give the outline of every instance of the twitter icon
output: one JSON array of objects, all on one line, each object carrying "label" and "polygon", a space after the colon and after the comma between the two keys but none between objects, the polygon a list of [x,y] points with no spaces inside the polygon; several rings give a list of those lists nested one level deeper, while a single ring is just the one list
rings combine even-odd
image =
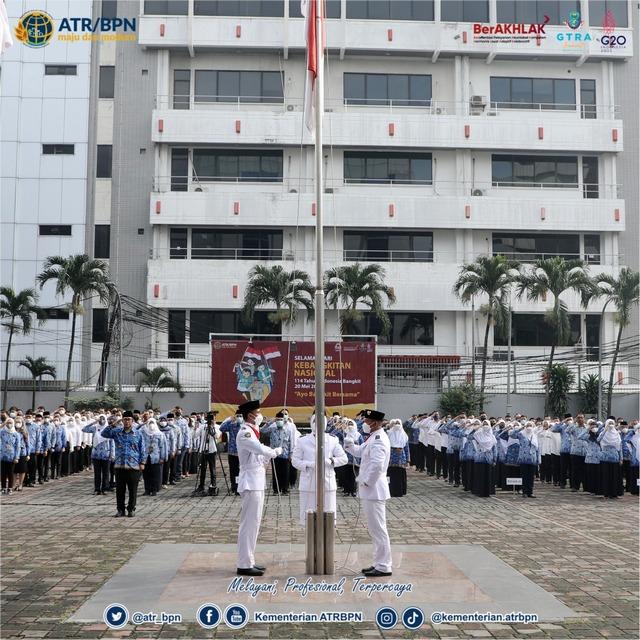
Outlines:
[{"label": "twitter icon", "polygon": [[115,603],[106,607],[103,614],[103,619],[107,626],[114,629],[119,629],[127,624],[129,617],[128,611],[122,604]]}]

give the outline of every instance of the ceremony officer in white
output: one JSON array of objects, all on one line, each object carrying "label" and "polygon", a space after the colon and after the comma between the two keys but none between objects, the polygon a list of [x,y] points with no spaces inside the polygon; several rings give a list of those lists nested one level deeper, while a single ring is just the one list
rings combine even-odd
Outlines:
[{"label": "ceremony officer in white", "polygon": [[238,492],[242,499],[242,504],[238,534],[238,554],[237,575],[260,576],[264,574],[265,567],[255,566],[254,555],[262,514],[266,477],[265,468],[269,459],[274,458],[283,452],[280,448],[273,449],[260,443],[259,438],[259,426],[263,419],[259,409],[260,405],[259,401],[249,401],[239,406],[238,411],[243,417],[243,423],[236,437],[236,442],[239,460]]},{"label": "ceremony officer in white", "polygon": [[357,480],[359,487],[359,494],[367,520],[368,529],[372,538],[375,564],[361,571],[366,577],[392,576],[392,558],[389,538],[386,525],[386,501],[391,497],[387,481],[387,471],[390,460],[390,441],[382,426],[384,413],[374,410],[364,410],[365,423],[369,428],[371,436],[361,445],[356,445],[352,439],[345,437],[344,441],[345,449],[354,456],[360,458],[360,471]]},{"label": "ceremony officer in white", "polygon": [[322,428],[318,429],[316,425],[315,416],[312,416],[310,423],[311,433],[300,438],[293,450],[291,461],[292,465],[301,472],[299,484],[300,500],[300,524],[305,527],[307,511],[316,511],[316,436],[324,437],[324,475],[325,479],[324,488],[324,511],[336,513],[336,496],[337,486],[334,468],[347,464],[348,459],[336,436],[325,433],[326,417]]}]

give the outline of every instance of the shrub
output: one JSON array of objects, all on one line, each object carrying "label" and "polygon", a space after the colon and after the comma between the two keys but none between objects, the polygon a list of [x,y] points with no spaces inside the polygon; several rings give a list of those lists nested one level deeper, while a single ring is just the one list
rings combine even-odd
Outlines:
[{"label": "shrub", "polygon": [[453,415],[457,415],[461,413],[474,414],[478,414],[486,401],[486,396],[481,392],[479,387],[474,386],[473,384],[466,383],[457,386],[453,386],[442,393],[440,397],[440,406],[445,413]]}]

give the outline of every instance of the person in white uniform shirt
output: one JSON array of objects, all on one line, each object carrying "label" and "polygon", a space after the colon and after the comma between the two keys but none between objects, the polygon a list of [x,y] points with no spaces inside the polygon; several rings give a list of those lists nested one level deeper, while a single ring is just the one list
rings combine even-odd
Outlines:
[{"label": "person in white uniform shirt", "polygon": [[[284,428],[289,432],[291,452],[293,451],[301,435],[300,431],[297,428],[287,409],[283,407],[282,412],[285,418]],[[295,487],[298,475],[297,470],[289,459],[289,488]]]},{"label": "person in white uniform shirt", "polygon": [[280,448],[273,449],[259,442],[259,426],[263,419],[259,409],[260,405],[258,400],[244,403],[238,407],[238,413],[242,415],[243,422],[236,437],[236,443],[239,461],[239,470],[237,490],[241,497],[242,504],[238,534],[238,548],[237,575],[262,576],[267,568],[255,565],[254,555],[262,516],[266,475],[265,467],[269,460],[283,452]]},{"label": "person in white uniform shirt", "polygon": [[316,440],[319,432],[324,438],[324,511],[336,513],[336,499],[337,483],[334,469],[347,464],[348,458],[337,437],[324,432],[327,421],[325,416],[323,426],[320,430],[316,426],[315,416],[312,416],[310,421],[311,433],[300,438],[293,450],[291,461],[292,465],[300,471],[299,489],[300,493],[300,524],[305,527],[307,511],[316,511]]},{"label": "person in white uniform shirt", "polygon": [[385,413],[369,409],[364,411],[363,433],[371,432],[369,438],[361,445],[356,445],[351,438],[345,437],[344,444],[347,451],[360,459],[360,470],[358,478],[359,494],[367,520],[367,526],[373,542],[373,565],[361,570],[366,577],[392,576],[392,559],[390,541],[386,525],[386,501],[391,497],[387,481],[387,471],[390,460],[390,444],[388,436],[382,427]]}]

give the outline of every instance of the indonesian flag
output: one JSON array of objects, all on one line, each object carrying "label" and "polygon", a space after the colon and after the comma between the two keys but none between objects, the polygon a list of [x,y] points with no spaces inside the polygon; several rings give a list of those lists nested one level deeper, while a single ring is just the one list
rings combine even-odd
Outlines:
[{"label": "indonesian flag", "polygon": [[[322,17],[322,6],[323,0],[301,0],[301,12],[305,19],[305,28],[307,51],[307,73],[305,83],[304,108],[304,122],[307,130],[313,133],[315,128],[314,124],[315,110],[315,84],[318,68],[316,45],[318,34],[317,35],[316,23],[317,11]],[[322,28],[323,46],[324,44],[324,21],[322,21]]]},{"label": "indonesian flag", "polygon": [[0,0],[0,56],[9,48],[13,45],[13,41],[6,8],[4,1]]},{"label": "indonesian flag", "polygon": [[278,357],[281,357],[281,354],[277,347],[267,347],[262,350],[262,353],[265,360],[267,360]]},{"label": "indonesian flag", "polygon": [[260,351],[256,349],[251,346],[248,346],[245,351],[244,353],[244,357],[258,359],[258,360],[262,358],[262,355]]}]

